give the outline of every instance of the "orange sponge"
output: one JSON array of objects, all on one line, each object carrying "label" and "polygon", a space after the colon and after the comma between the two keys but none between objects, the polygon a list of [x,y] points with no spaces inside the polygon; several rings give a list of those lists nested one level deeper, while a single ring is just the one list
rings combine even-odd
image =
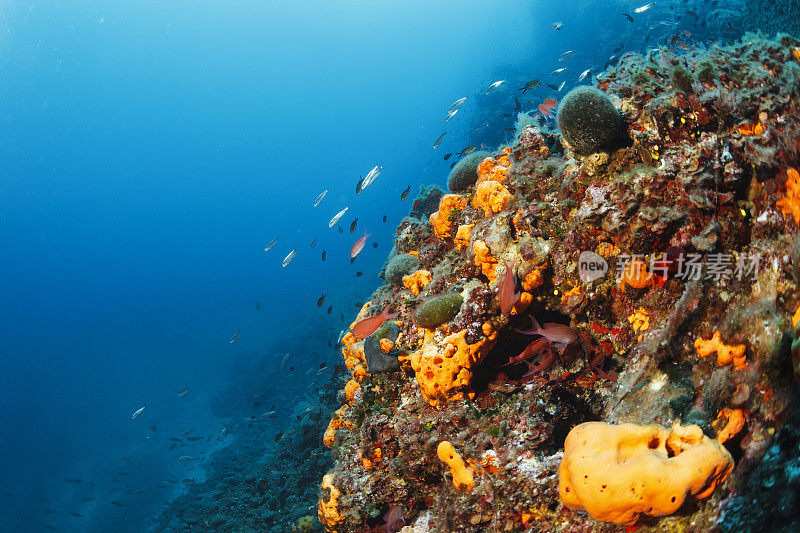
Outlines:
[{"label": "orange sponge", "polygon": [[682,427],[676,423],[671,430],[653,425],[643,426],[632,424],[613,425],[601,422],[587,422],[572,428],[566,439],[563,458],[560,466],[559,493],[565,505],[574,509],[585,509],[595,520],[633,525],[641,515],[664,516],[675,512],[687,497],[708,498],[733,470],[733,459],[720,443],[705,436],[699,426],[693,425]]},{"label": "orange sponge", "polygon": [[472,205],[477,208],[483,208],[485,216],[489,216],[493,213],[498,213],[506,208],[512,197],[512,196],[502,184],[496,181],[483,181],[477,185],[472,201]]},{"label": "orange sponge", "polygon": [[717,353],[717,365],[722,366],[732,362],[736,370],[741,370],[746,368],[746,364],[745,345],[727,345],[722,343],[719,330],[716,330],[711,339],[705,340],[700,337],[694,343],[697,353],[701,357],[705,357],[715,352]]},{"label": "orange sponge", "polygon": [[467,466],[464,461],[449,441],[441,441],[437,448],[437,454],[440,460],[441,460],[450,466],[454,486],[458,489],[463,487],[470,490],[475,486],[472,469]]},{"label": "orange sponge", "polygon": [[330,491],[327,498],[321,496],[318,505],[318,517],[320,522],[325,526],[327,531],[333,532],[336,525],[342,522],[345,518],[338,512],[338,500],[341,494],[336,487],[332,485],[333,477],[331,474],[327,474],[323,476],[322,485],[322,489],[323,495],[325,490]]},{"label": "orange sponge", "polygon": [[475,255],[474,262],[475,265],[481,268],[482,273],[488,278],[490,283],[493,283],[496,278],[495,268],[498,262],[492,255],[486,243],[481,240],[477,240],[472,244],[472,249]]},{"label": "orange sponge", "polygon": [[796,224],[800,225],[800,176],[795,168],[788,168],[786,171],[787,176],[786,185],[787,192],[785,197],[779,199],[776,205],[785,215],[793,217]]},{"label": "orange sponge", "polygon": [[469,246],[471,232],[475,224],[469,224],[467,225],[460,225],[457,230],[456,236],[454,241],[458,250],[464,249]]},{"label": "orange sponge", "polygon": [[462,210],[469,204],[465,197],[453,194],[446,194],[441,198],[438,211],[430,215],[429,220],[434,229],[434,233],[440,238],[450,237],[450,233],[453,223],[451,215],[452,210]]},{"label": "orange sponge", "polygon": [[427,270],[419,270],[411,274],[403,277],[402,279],[404,286],[410,290],[415,296],[418,296],[423,288],[430,282],[432,278],[431,273]]}]

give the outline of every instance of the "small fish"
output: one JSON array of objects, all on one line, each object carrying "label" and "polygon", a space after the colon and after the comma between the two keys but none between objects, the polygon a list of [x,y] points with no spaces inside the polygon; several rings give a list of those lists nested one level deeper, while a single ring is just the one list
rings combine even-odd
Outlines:
[{"label": "small fish", "polygon": [[634,22],[634,18],[629,14],[625,13],[621,13],[622,16],[626,17],[628,21],[632,23]]},{"label": "small fish", "polygon": [[120,507],[125,507],[128,505],[124,503],[116,500],[113,500],[109,502],[112,503],[110,504]]},{"label": "small fish", "polygon": [[464,148],[460,153],[458,154],[462,156],[467,155],[477,150],[477,147],[472,145]]},{"label": "small fish", "polygon": [[332,314],[333,308],[333,306],[329,306],[327,310],[327,314]]},{"label": "small fish", "polygon": [[282,263],[282,267],[285,267],[292,262],[292,261],[296,255],[297,251],[297,248],[295,248],[283,259]]},{"label": "small fish", "polygon": [[571,328],[562,324],[554,323],[545,323],[543,327],[537,322],[533,315],[529,316],[532,327],[527,330],[516,330],[521,333],[529,335],[540,335],[553,343],[568,344],[577,341],[577,333]]},{"label": "small fish", "polygon": [[192,456],[185,455],[179,457],[179,460],[184,461],[193,461],[198,459]]},{"label": "small fish", "polygon": [[437,149],[441,144],[446,134],[446,132],[443,132],[436,140],[433,145],[433,149]]},{"label": "small fish", "polygon": [[445,122],[449,122],[455,115],[458,111],[459,110],[454,110],[456,111],[448,112]]},{"label": "small fish", "polygon": [[133,489],[135,490],[131,490],[131,494],[143,494],[149,491],[146,489]]},{"label": "small fish", "polygon": [[575,54],[575,50],[570,50],[561,54],[561,56],[557,59],[561,62],[566,60],[570,58]]},{"label": "small fish", "polygon": [[365,177],[363,181],[362,189],[365,189],[367,187],[377,179],[381,172],[383,167],[379,165],[375,165]]},{"label": "small fish", "polygon": [[132,420],[134,420],[141,415],[143,411],[144,411],[146,406],[143,406],[135,411],[132,415]]},{"label": "small fish", "polygon": [[256,305],[255,307],[256,311],[260,310],[261,306],[260,305],[260,301],[257,301]]},{"label": "small fish", "polygon": [[522,87],[519,89],[523,91],[523,94],[528,90],[537,88],[541,83],[541,80],[537,79],[533,79],[528,82]]},{"label": "small fish", "polygon": [[363,272],[359,271],[356,272],[356,277],[361,277],[363,274]]},{"label": "small fish", "polygon": [[277,243],[279,239],[279,236],[277,236],[265,245],[264,251],[266,252],[272,249]]},{"label": "small fish", "polygon": [[374,248],[378,248],[379,245],[378,242],[373,242],[372,247]]},{"label": "small fish", "polygon": [[559,90],[557,86],[553,84],[549,84],[549,83],[545,85],[552,90],[557,91]]},{"label": "small fish", "polygon": [[202,440],[202,437],[198,436],[191,436],[187,437],[187,440],[194,442],[201,440]]},{"label": "small fish", "polygon": [[552,116],[550,112],[550,108],[549,108],[543,103],[538,105],[538,110],[543,116],[550,117]]},{"label": "small fish", "polygon": [[342,218],[349,208],[349,206],[347,206],[335,215],[334,216],[329,222],[328,226],[331,228]]},{"label": "small fish", "polygon": [[458,111],[463,104],[467,99],[467,97],[463,97],[459,99],[452,103],[448,110],[448,113],[454,112]]},{"label": "small fish", "polygon": [[192,433],[195,429],[196,428],[190,428],[182,433],[180,436],[181,440],[185,438]]},{"label": "small fish", "polygon": [[482,129],[488,128],[489,127],[489,123],[485,123],[473,128],[474,133]]},{"label": "small fish", "polygon": [[190,485],[195,483],[195,480],[190,478],[186,478],[182,480],[182,483],[186,485]]},{"label": "small fish", "polygon": [[312,249],[316,246],[317,242],[317,238],[314,238],[312,242],[311,243],[310,248]]},{"label": "small fish", "polygon": [[544,104],[548,109],[552,109],[556,107],[558,103],[555,99],[550,98],[546,98],[543,102],[543,106]]},{"label": "small fish", "polygon": [[356,195],[360,194],[360,193],[363,189],[364,185],[363,184],[363,178],[359,177],[359,180],[356,185],[355,189]]},{"label": "small fish", "polygon": [[327,251],[323,250],[321,256],[322,261],[325,261],[326,259],[326,252]]},{"label": "small fish", "polygon": [[328,192],[328,189],[326,189],[321,193],[320,193],[313,203],[313,207],[317,207],[323,200]]},{"label": "small fish", "polygon": [[[400,200],[403,201],[407,198],[410,192],[410,185],[408,185],[406,189],[402,192],[400,196]],[[384,223],[386,218],[384,215]]]},{"label": "small fish", "polygon": [[444,155],[444,160],[447,161],[452,155],[452,153],[448,153]]},{"label": "small fish", "polygon": [[356,217],[352,222],[349,228],[349,232],[352,233],[356,230],[358,218]]},{"label": "small fish", "polygon": [[520,111],[522,110],[522,106],[520,102],[517,97],[514,97],[515,105],[515,111],[519,112]]},{"label": "small fish", "polygon": [[638,14],[645,12],[652,8],[655,4],[657,2],[653,2],[646,4],[639,7],[634,10],[635,13]]},{"label": "small fish", "polygon": [[577,80],[579,82],[583,81],[589,74],[591,71],[591,69],[586,69],[586,70],[582,72],[579,76]]},{"label": "small fish", "polygon": [[562,82],[558,87],[557,91],[559,92],[563,89],[565,85],[565,81],[562,81]]},{"label": "small fish", "polygon": [[399,316],[399,313],[389,314],[390,305],[387,305],[379,316],[364,319],[359,321],[352,327],[351,332],[356,339],[362,339],[367,337],[376,331],[385,321]]},{"label": "small fish", "polygon": [[503,316],[507,317],[510,313],[520,296],[520,293],[515,291],[516,286],[514,272],[510,264],[506,262],[506,272],[498,288],[498,298]]},{"label": "small fish", "polygon": [[325,300],[325,296],[326,296],[324,293],[318,298],[317,303],[317,307],[319,308],[323,306]]},{"label": "small fish", "polygon": [[79,484],[84,483],[84,480],[75,478],[63,478],[63,481],[67,483],[74,484]]},{"label": "small fish", "polygon": [[343,230],[340,225],[337,225],[338,231],[341,234],[343,234]]},{"label": "small fish", "polygon": [[227,427],[223,427],[220,431],[217,436],[217,440],[220,440],[224,437],[227,432]]},{"label": "small fish", "polygon": [[566,69],[565,67],[561,67],[563,68],[556,69],[550,73],[550,76],[555,76],[565,71]]},{"label": "small fish", "polygon": [[563,23],[561,22],[554,22],[552,25],[553,29],[557,31],[562,29],[563,25]]},{"label": "small fish", "polygon": [[385,223],[387,222],[387,217],[385,214],[382,218],[382,222]]},{"label": "small fish", "polygon": [[663,26],[674,26],[678,25],[678,22],[674,21],[665,20],[661,20],[660,22],[659,20],[659,24]]},{"label": "small fish", "polygon": [[191,390],[190,387],[187,387],[183,389],[178,393],[178,397],[182,397],[186,395]]},{"label": "small fish", "polygon": [[83,518],[83,515],[82,515],[74,511],[69,513],[70,515],[71,516],[79,518]]},{"label": "small fish", "polygon": [[488,89],[486,90],[485,94],[488,95],[492,93],[500,87],[505,81],[506,80],[498,80],[490,85]]},{"label": "small fish", "polygon": [[356,257],[361,251],[364,247],[366,240],[369,236],[365,231],[363,236],[355,242],[351,248],[350,252],[350,256],[351,260],[355,259]]},{"label": "small fish", "polygon": [[284,433],[280,432],[276,434],[274,438],[274,442],[276,443],[280,441]]}]

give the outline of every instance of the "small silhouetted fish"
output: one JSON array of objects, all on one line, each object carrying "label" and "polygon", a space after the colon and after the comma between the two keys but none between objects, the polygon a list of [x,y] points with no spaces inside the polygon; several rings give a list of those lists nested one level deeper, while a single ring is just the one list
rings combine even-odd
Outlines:
[{"label": "small silhouetted fish", "polygon": [[490,94],[499,88],[505,81],[506,80],[500,80],[491,84],[487,90],[486,90],[485,94],[488,95]]},{"label": "small silhouetted fish", "polygon": [[131,489],[131,494],[143,494],[149,491],[146,489],[133,489],[132,491]]},{"label": "small silhouetted fish", "polygon": [[275,238],[268,243],[266,245],[264,249],[265,253],[266,252],[272,249],[277,243],[279,239],[279,236],[276,236]]},{"label": "small silhouetted fish", "polygon": [[561,22],[556,22],[552,24],[553,29],[557,31],[563,28],[563,23]]},{"label": "small silhouetted fish", "polygon": [[508,132],[515,131],[515,128],[511,127],[507,127],[503,129],[505,130],[504,131]]},{"label": "small silhouetted fish", "polygon": [[363,274],[363,272],[359,271],[356,272],[356,277],[361,277]]},{"label": "small silhouetted fish", "polygon": [[327,341],[329,347],[333,347],[333,345],[331,341]]},{"label": "small silhouetted fish", "polygon": [[344,321],[343,313],[340,313],[340,319],[343,323]]},{"label": "small silhouetted fish", "polygon": [[359,180],[356,185],[355,190],[355,191],[357,195],[362,191],[364,186],[363,183],[363,178],[359,177]]},{"label": "small silhouetted fish", "polygon": [[241,335],[241,333],[242,332],[238,331],[229,339],[229,343],[231,344],[236,343],[239,339]]},{"label": "small silhouetted fish", "polygon": [[313,207],[317,207],[322,201],[325,197],[329,189],[325,189],[322,193],[320,193],[313,203]]},{"label": "small silhouetted fish", "polygon": [[292,262],[292,261],[295,257],[297,252],[297,248],[294,248],[284,259],[282,262],[282,267],[285,267]]},{"label": "small silhouetted fish", "polygon": [[634,12],[638,14],[646,11],[653,7],[654,3],[656,2],[653,2],[646,4],[639,7],[634,10]]},{"label": "small silhouetted fish", "polygon": [[563,68],[556,69],[550,73],[550,76],[555,76],[565,71],[566,69],[565,67],[561,67]]},{"label": "small silhouetted fish", "polygon": [[343,232],[343,230],[341,226],[339,225],[337,225],[338,230],[341,235]]},{"label": "small silhouetted fish", "polygon": [[522,110],[522,105],[518,99],[517,97],[514,98],[515,104],[515,111],[519,112],[520,111]]},{"label": "small silhouetted fish", "polygon": [[326,259],[326,252],[327,251],[323,250],[321,256],[322,261],[325,261]]},{"label": "small silhouetted fish", "polygon": [[327,310],[327,314],[331,314],[333,309],[333,306],[329,306],[329,308]]},{"label": "small silhouetted fish", "polygon": [[441,144],[446,134],[446,132],[443,132],[436,140],[433,145],[433,149],[437,149]]},{"label": "small silhouetted fish", "polygon": [[591,71],[591,69],[586,69],[586,70],[582,72],[579,76],[577,80],[579,82],[583,81],[588,75]]},{"label": "small silhouetted fish", "polygon": [[90,496],[91,497],[86,497],[81,501],[85,502],[88,502],[93,500],[95,498]]},{"label": "small silhouetted fish", "polygon": [[387,221],[387,217],[385,214],[382,219],[383,223],[386,223]]},{"label": "small silhouetted fish", "polygon": [[402,192],[400,196],[400,200],[403,201],[407,198],[410,192],[410,185],[408,185],[406,189]]},{"label": "small silhouetted fish", "polygon": [[83,480],[75,478],[63,478],[63,481],[67,483],[74,484],[79,484],[84,482]]},{"label": "small silhouetted fish", "polygon": [[541,80],[537,79],[533,79],[528,82],[522,87],[519,89],[523,91],[523,94],[528,90],[537,88],[541,84]]},{"label": "small silhouetted fish", "polygon": [[169,451],[171,451],[176,448],[178,444],[176,443],[172,443],[169,448]]},{"label": "small silhouetted fish", "polygon": [[557,86],[553,84],[548,84],[550,83],[546,84],[548,88],[549,88],[555,91],[558,91],[558,86]]},{"label": "small silhouetted fish", "polygon": [[310,248],[312,249],[316,246],[317,242],[317,238],[314,238],[312,242],[311,243]]},{"label": "small silhouetted fish", "polygon": [[145,409],[145,406],[144,406],[140,408],[133,413],[131,418],[134,420],[139,416],[140,416]]},{"label": "small silhouetted fish", "polygon": [[445,161],[449,159],[452,155],[452,153],[448,153],[444,155],[444,159]]},{"label": "small silhouetted fish", "polygon": [[632,23],[634,22],[634,18],[629,14],[625,13],[621,13],[628,21]]},{"label": "small silhouetted fish", "polygon": [[274,438],[274,442],[276,442],[276,443],[280,441],[284,433],[280,432],[276,434]]},{"label": "small silhouetted fish", "polygon": [[55,531],[56,529],[57,528],[49,524],[46,524],[45,527],[46,529]]},{"label": "small silhouetted fish", "polygon": [[462,156],[467,155],[477,150],[476,146],[471,145],[466,147],[460,152],[458,153]]},{"label": "small silhouetted fish", "polygon": [[561,55],[558,60],[560,61],[564,61],[568,59],[574,55],[576,51],[572,50],[568,50],[570,51],[567,51],[562,54]]},{"label": "small silhouetted fish", "polygon": [[257,301],[255,308],[257,311],[260,310],[261,306],[260,305],[260,301]]},{"label": "small silhouetted fish", "polygon": [[190,485],[196,482],[195,481],[195,480],[190,478],[186,478],[182,480],[182,483],[186,485]]},{"label": "small silhouetted fish", "polygon": [[181,390],[178,394],[178,397],[182,397],[186,395],[191,390],[190,387],[185,387],[185,388]]},{"label": "small silhouetted fish", "polygon": [[372,247],[374,248],[378,248],[379,245],[378,242],[373,242],[373,243]]},{"label": "small silhouetted fish", "polygon": [[125,471],[121,471],[117,473],[122,476],[127,476],[131,475],[131,472]]},{"label": "small silhouetted fish", "polygon": [[458,162],[458,160],[457,160],[452,163],[451,164],[449,168],[452,170],[454,167]]},{"label": "small silhouetted fish", "polygon": [[119,501],[113,500],[110,503],[113,505],[120,507],[125,507],[128,505],[124,503]]},{"label": "small silhouetted fish", "polygon": [[203,437],[199,436],[191,436],[187,437],[187,440],[192,441],[198,441],[203,439]]},{"label": "small silhouetted fish", "polygon": [[349,232],[352,233],[356,230],[358,218],[356,217],[352,222],[349,228]]},{"label": "small silhouetted fish", "polygon": [[196,428],[191,428],[189,429],[184,431],[180,436],[181,439],[185,438],[192,433],[195,429]]},{"label": "small silhouetted fish", "polygon": [[325,299],[325,294],[323,294],[318,298],[317,302],[317,306],[318,308],[323,306]]}]

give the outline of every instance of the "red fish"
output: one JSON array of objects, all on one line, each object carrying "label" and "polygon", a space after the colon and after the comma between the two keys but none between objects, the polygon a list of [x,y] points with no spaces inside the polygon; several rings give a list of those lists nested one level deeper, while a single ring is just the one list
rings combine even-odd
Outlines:
[{"label": "red fish", "polygon": [[551,109],[557,106],[557,101],[551,98],[546,98],[543,102],[544,105],[549,109]]},{"label": "red fish", "polygon": [[363,236],[354,243],[350,251],[350,258],[353,259],[359,254],[364,247],[367,239],[370,235],[365,232]]},{"label": "red fish", "polygon": [[387,305],[379,316],[367,318],[359,321],[352,327],[351,331],[354,337],[358,339],[362,339],[367,337],[373,333],[382,326],[385,321],[397,317],[400,313],[389,314],[389,305]]},{"label": "red fish", "polygon": [[538,109],[541,114],[545,116],[552,116],[550,112],[550,108],[549,108],[543,103],[538,105]]},{"label": "red fish", "polygon": [[527,330],[516,330],[521,333],[531,335],[540,335],[546,338],[551,342],[558,343],[566,345],[576,341],[577,337],[575,330],[562,324],[554,323],[545,323],[544,327],[540,326],[534,317],[530,316],[532,327]]},{"label": "red fish", "polygon": [[498,288],[498,297],[502,314],[507,317],[521,295],[515,291],[515,279],[513,270],[510,264],[506,263],[506,273]]}]

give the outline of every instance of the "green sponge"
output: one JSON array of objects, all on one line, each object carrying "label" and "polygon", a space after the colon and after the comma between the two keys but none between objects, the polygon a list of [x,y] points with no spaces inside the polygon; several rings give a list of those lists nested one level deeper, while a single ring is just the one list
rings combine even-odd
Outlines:
[{"label": "green sponge", "polygon": [[408,254],[399,254],[392,259],[388,264],[385,271],[385,277],[388,282],[394,285],[398,286],[402,285],[402,280],[403,276],[409,275],[419,269],[420,262],[415,256]]},{"label": "green sponge", "polygon": [[455,293],[451,293],[430,298],[420,305],[413,313],[413,319],[417,325],[428,329],[432,329],[453,319],[458,313],[463,301],[461,294]]},{"label": "green sponge", "polygon": [[563,137],[570,145],[575,153],[583,155],[591,154],[608,145],[620,136],[622,123],[618,111],[604,93],[590,86],[579,86],[568,93],[561,102],[557,116],[558,127]]},{"label": "green sponge", "polygon": [[448,187],[451,192],[458,193],[465,192],[470,186],[474,186],[478,178],[477,169],[478,165],[487,157],[492,155],[486,151],[476,151],[461,158],[451,171],[448,177]]}]

